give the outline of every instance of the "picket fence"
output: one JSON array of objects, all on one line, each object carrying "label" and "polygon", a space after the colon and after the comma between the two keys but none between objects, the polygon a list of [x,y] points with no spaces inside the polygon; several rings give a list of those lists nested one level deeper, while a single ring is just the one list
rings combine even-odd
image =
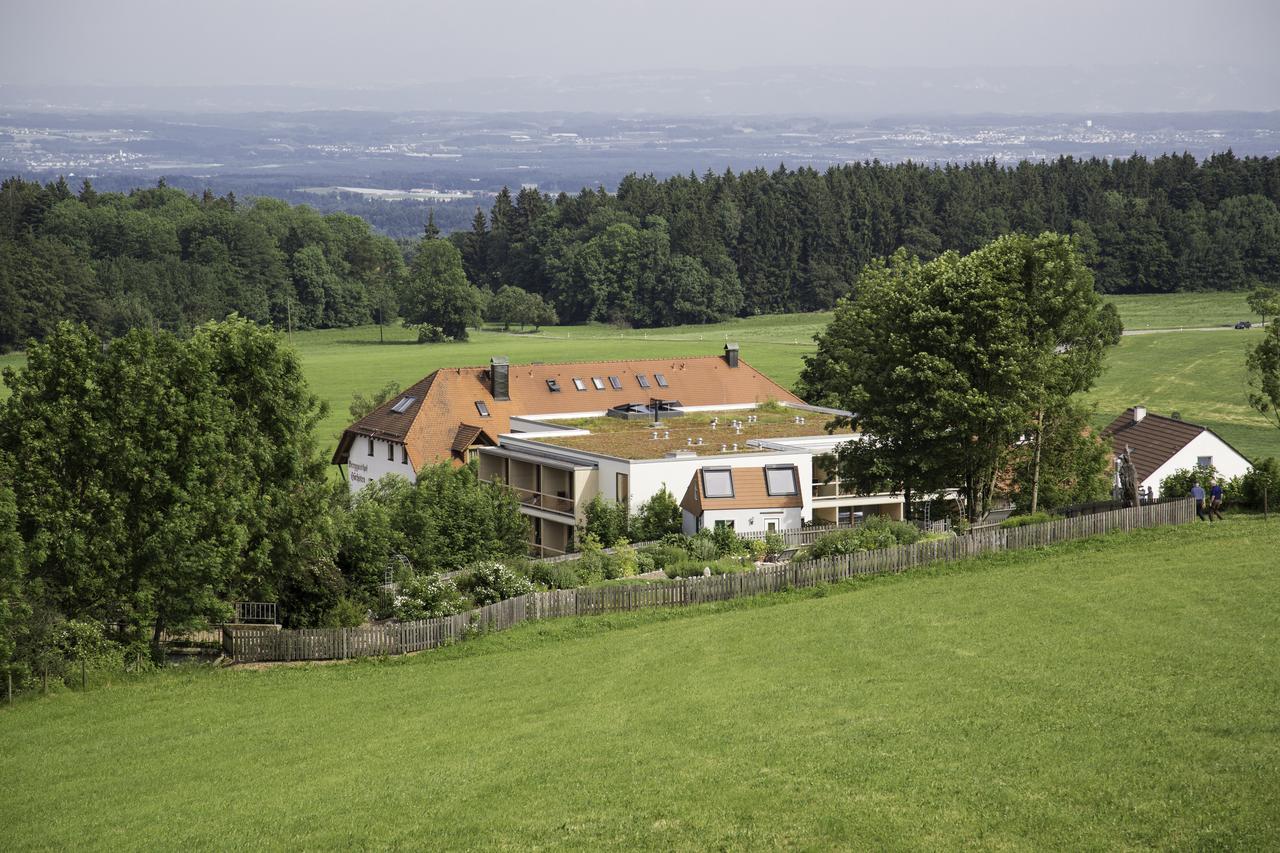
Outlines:
[{"label": "picket fence", "polygon": [[829,583],[857,576],[896,572],[931,563],[955,561],[1002,551],[1032,548],[1119,531],[1188,523],[1195,520],[1194,502],[1188,499],[1001,529],[818,560],[796,562],[750,572],[645,584],[577,588],[527,594],[456,615],[413,622],[346,629],[274,630],[259,626],[229,625],[223,628],[223,651],[236,662],[327,660],[403,654],[441,647],[477,633],[503,630],[528,620],[625,612],[643,608],[694,605]]}]

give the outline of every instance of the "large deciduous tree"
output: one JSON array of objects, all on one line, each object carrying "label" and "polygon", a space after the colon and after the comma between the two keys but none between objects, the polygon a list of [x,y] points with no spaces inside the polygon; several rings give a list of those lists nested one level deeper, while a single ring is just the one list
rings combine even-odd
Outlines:
[{"label": "large deciduous tree", "polygon": [[426,324],[438,327],[446,336],[464,342],[468,336],[467,328],[480,325],[484,301],[483,294],[468,282],[464,270],[461,255],[450,242],[425,238],[419,245],[401,295],[401,315],[408,324]]},{"label": "large deciduous tree", "polygon": [[1266,331],[1262,340],[1248,349],[1246,360],[1247,399],[1252,407],[1280,427],[1280,324],[1273,323]]},{"label": "large deciduous tree", "polygon": [[1068,238],[1049,233],[1037,237],[1005,236],[964,257],[950,251],[925,264],[901,251],[887,261],[872,264],[862,273],[852,297],[841,302],[828,329],[818,336],[819,352],[807,359],[799,388],[805,397],[851,411],[835,421],[860,431],[860,439],[843,444],[835,458],[836,473],[866,490],[888,481],[910,492],[960,487],[971,519],[985,511],[1014,445],[1021,440],[1039,442],[1037,424],[1054,404],[1090,387],[1100,372],[1106,348],[1119,340],[1119,320],[1093,290],[1092,278]]}]

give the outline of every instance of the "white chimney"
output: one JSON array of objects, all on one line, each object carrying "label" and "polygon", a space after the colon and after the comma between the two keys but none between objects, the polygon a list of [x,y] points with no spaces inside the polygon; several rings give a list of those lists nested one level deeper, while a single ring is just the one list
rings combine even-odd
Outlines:
[{"label": "white chimney", "polygon": [[1147,413],[1147,409],[1143,406],[1135,406],[1133,409],[1133,423],[1136,424],[1141,422],[1145,417]]}]

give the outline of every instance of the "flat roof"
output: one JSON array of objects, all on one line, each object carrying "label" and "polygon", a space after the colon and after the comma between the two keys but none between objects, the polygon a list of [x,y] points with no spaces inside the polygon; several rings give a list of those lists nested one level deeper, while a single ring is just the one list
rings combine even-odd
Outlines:
[{"label": "flat roof", "polygon": [[[548,420],[558,425],[589,431],[591,435],[522,434],[517,437],[587,452],[634,460],[664,458],[670,451],[688,451],[703,457],[733,455],[732,445],[737,444],[737,453],[778,452],[772,449],[747,446],[752,439],[769,439],[828,435],[826,425],[832,419],[826,415],[792,409],[733,409],[704,412],[692,412],[676,417],[663,419],[660,427],[653,427],[650,422],[607,417]],[[741,422],[741,434],[737,433],[732,424],[735,420]],[[852,435],[851,431],[844,429],[835,433]],[[805,422],[796,423],[797,416]]]}]

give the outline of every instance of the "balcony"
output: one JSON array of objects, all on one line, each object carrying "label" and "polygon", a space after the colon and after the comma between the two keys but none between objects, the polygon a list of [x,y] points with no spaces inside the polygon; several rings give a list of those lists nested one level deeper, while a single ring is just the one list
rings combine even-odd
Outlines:
[{"label": "balcony", "polygon": [[524,507],[535,508],[568,516],[571,520],[574,516],[574,500],[572,496],[564,493],[551,494],[517,486],[498,480],[482,480],[515,493],[517,499]]},{"label": "balcony", "polygon": [[859,495],[850,481],[835,480],[825,482],[815,480],[812,484],[812,496],[816,500],[855,496]]}]

